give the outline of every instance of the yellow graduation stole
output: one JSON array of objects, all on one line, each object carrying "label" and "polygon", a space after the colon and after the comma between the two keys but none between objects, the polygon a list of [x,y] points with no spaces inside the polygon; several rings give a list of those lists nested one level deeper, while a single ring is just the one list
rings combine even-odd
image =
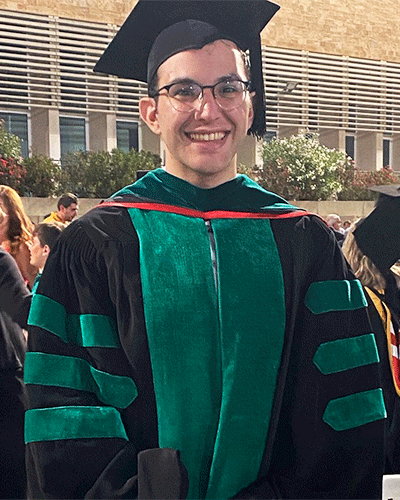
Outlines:
[{"label": "yellow graduation stole", "polygon": [[371,299],[381,318],[386,334],[388,346],[388,354],[394,383],[397,394],[400,396],[400,354],[398,337],[393,325],[391,313],[388,307],[382,299],[368,287],[364,287]]}]

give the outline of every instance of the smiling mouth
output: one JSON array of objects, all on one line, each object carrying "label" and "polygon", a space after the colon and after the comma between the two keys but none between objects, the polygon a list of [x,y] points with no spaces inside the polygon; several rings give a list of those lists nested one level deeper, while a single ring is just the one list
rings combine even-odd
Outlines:
[{"label": "smiling mouth", "polygon": [[208,142],[220,140],[224,139],[228,134],[228,132],[216,132],[214,133],[186,133],[190,140],[194,142]]}]

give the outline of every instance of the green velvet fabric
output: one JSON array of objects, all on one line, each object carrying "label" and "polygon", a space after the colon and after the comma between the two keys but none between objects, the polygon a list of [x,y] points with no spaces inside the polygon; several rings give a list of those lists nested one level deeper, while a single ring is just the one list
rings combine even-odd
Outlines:
[{"label": "green velvet fabric", "polygon": [[125,408],[131,404],[136,397],[138,393],[135,383],[131,378],[107,373],[96,369],[83,359],[71,357],[48,354],[39,352],[28,352],[26,356],[24,370],[24,379],[26,384],[32,384],[65,387],[95,393],[99,400],[108,405],[120,408]]},{"label": "green velvet fabric", "polygon": [[62,407],[48,408],[28,410],[25,415],[25,442],[46,441],[87,438],[118,438],[127,439],[126,433],[119,413],[115,408],[107,407],[66,406]]},{"label": "green velvet fabric", "polygon": [[82,347],[107,347],[116,348],[120,346],[115,321],[107,316],[90,314],[77,315],[73,314],[68,314],[63,306],[55,301],[43,295],[35,294],[32,298],[32,303],[27,324],[40,327],[56,335],[65,342],[70,342]]},{"label": "green velvet fabric", "polygon": [[283,280],[279,257],[268,220],[228,219],[211,221],[216,243],[218,276],[217,287],[214,281],[208,232],[204,220],[169,213],[129,209],[140,243],[140,260],[146,323],[156,395],[160,447],[177,448],[189,473],[190,483],[189,498],[229,498],[257,477],[265,445],[284,337],[285,315]]},{"label": "green velvet fabric", "polygon": [[148,199],[153,199],[160,203],[182,206],[202,211],[221,210],[245,210],[291,211],[300,209],[289,204],[281,197],[262,188],[255,182],[245,175],[238,175],[233,179],[216,187],[209,189],[202,189],[168,173],[163,169],[159,168],[150,172],[134,184],[126,187],[114,194],[113,197],[125,194],[131,194]]},{"label": "green velvet fabric", "polygon": [[330,374],[351,369],[357,367],[374,363],[378,363],[380,361],[374,333],[364,335],[351,338],[341,339],[321,344],[317,350],[313,360],[314,363],[323,374]]},{"label": "green velvet fabric", "polygon": [[386,418],[386,413],[382,389],[375,389],[354,394],[333,400],[328,403],[323,416],[323,420],[336,431],[342,431],[361,426],[374,421]]},{"label": "green velvet fabric", "polygon": [[306,293],[305,304],[312,313],[317,315],[333,311],[339,311],[352,310],[367,307],[367,302],[361,284],[358,280],[331,280],[331,281],[313,282]]}]

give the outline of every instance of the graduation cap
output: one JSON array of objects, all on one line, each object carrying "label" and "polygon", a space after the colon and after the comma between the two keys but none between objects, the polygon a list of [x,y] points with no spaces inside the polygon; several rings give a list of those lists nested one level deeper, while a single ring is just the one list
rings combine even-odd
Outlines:
[{"label": "graduation cap", "polygon": [[251,87],[256,93],[254,108],[254,120],[249,132],[261,137],[265,132],[265,101],[262,68],[261,43],[260,33],[280,7],[267,0],[140,0],[137,4],[95,66],[94,71],[150,83],[159,66],[171,56],[184,50],[199,49],[208,44],[220,39],[232,40],[242,51],[249,51],[251,70]]},{"label": "graduation cap", "polygon": [[377,203],[373,211],[364,219],[360,223],[353,233],[360,250],[368,257],[382,273],[386,278],[392,265],[400,259],[400,185],[393,184],[389,185],[376,186],[369,188],[373,191],[379,193]]}]

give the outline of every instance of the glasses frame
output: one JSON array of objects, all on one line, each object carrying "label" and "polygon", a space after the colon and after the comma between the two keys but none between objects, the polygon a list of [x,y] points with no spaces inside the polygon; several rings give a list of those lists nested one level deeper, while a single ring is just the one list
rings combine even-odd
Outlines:
[{"label": "glasses frame", "polygon": [[[168,97],[170,101],[173,108],[179,112],[191,112],[194,110],[198,109],[199,104],[203,98],[205,88],[206,89],[211,89],[214,99],[218,106],[222,109],[229,111],[236,109],[244,102],[244,97],[241,103],[236,106],[232,108],[227,109],[222,106],[217,99],[215,95],[215,88],[222,83],[233,81],[242,83],[245,87],[243,93],[247,92],[251,92],[250,88],[251,86],[251,81],[245,81],[238,78],[229,78],[231,79],[221,80],[217,82],[213,85],[201,85],[196,82],[186,82],[189,84],[194,84],[200,88],[201,92],[197,98],[193,102],[194,106],[187,110],[183,109],[179,109],[174,106],[174,102],[179,101],[179,100],[170,95],[169,90],[175,85],[181,83],[185,83],[185,81],[178,81],[164,86],[160,88],[157,92],[153,93],[150,97],[164,96]],[[160,91],[167,90],[167,94],[161,94]]]}]

